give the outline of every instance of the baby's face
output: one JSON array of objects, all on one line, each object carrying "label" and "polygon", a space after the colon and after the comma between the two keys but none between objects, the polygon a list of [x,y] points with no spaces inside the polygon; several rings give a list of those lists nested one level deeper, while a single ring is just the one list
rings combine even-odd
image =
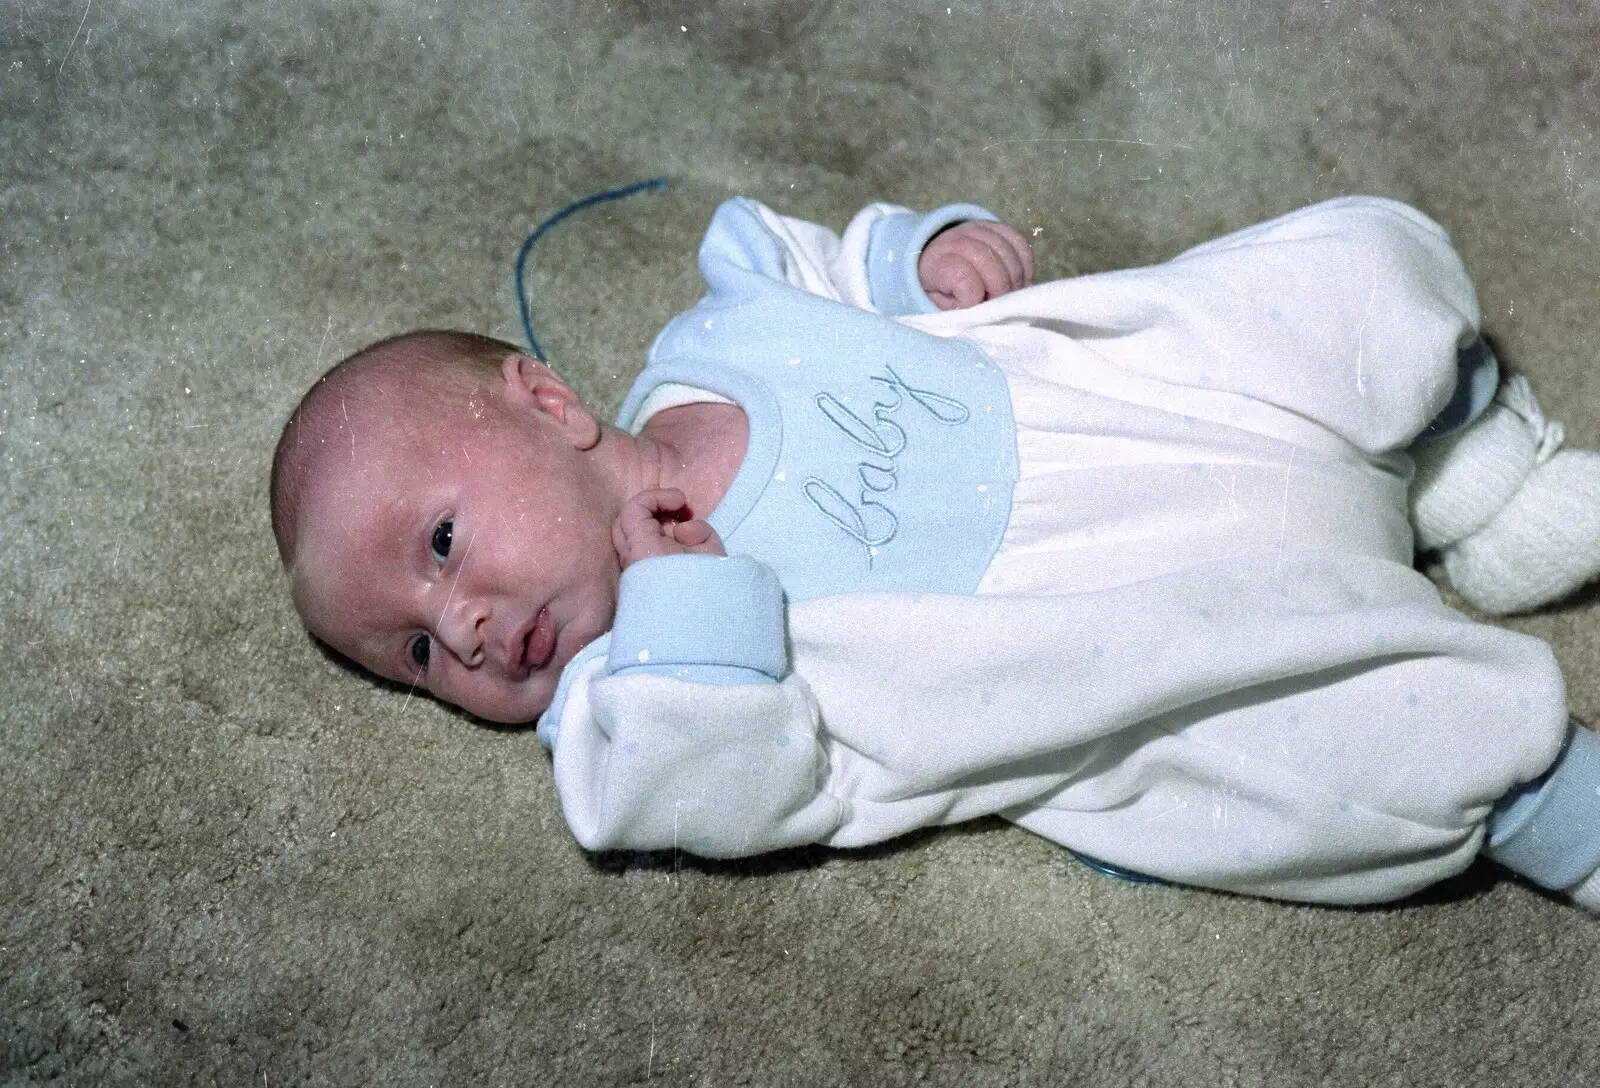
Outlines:
[{"label": "baby's face", "polygon": [[309,630],[334,648],[379,675],[422,688],[481,717],[500,722],[531,722],[551,703],[561,669],[583,645],[610,629],[620,574],[602,480],[584,452],[574,448],[562,424],[533,409],[504,406],[419,413],[377,405],[346,423],[315,467],[297,525],[297,550],[291,573],[292,593]]}]

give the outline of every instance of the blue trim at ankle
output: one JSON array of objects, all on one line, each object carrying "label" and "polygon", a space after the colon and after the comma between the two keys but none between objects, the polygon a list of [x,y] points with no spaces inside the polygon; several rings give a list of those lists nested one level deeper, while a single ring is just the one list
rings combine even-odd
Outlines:
[{"label": "blue trim at ankle", "polygon": [[1565,745],[1550,769],[1541,778],[1513,790],[1497,804],[1488,821],[1486,855],[1541,886],[1558,891],[1572,887],[1600,868],[1600,736],[1574,722]]}]

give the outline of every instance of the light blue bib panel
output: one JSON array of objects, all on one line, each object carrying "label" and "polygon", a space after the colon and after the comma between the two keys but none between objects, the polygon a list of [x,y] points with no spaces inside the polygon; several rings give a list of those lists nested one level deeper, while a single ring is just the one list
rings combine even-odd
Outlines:
[{"label": "light blue bib panel", "polygon": [[970,593],[976,588],[999,545],[1009,514],[1018,461],[1009,392],[1002,374],[971,343],[924,334],[883,316],[818,297],[784,282],[782,247],[743,201],[730,201],[718,211],[700,252],[700,265],[711,292],[695,307],[674,319],[654,342],[648,363],[619,412],[619,426],[630,430],[647,395],[664,382],[688,384],[729,397],[747,412],[750,436],[744,463],[710,519],[731,554],[748,554],[772,567],[791,602],[840,593],[879,591]]}]

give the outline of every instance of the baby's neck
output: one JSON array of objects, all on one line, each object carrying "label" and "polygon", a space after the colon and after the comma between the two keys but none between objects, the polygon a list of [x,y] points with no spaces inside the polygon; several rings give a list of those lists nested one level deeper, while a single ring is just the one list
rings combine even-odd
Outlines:
[{"label": "baby's neck", "polygon": [[748,442],[748,421],[745,412],[735,404],[704,402],[669,407],[653,415],[642,429],[639,438],[653,448],[659,470],[659,487],[676,487],[687,496],[691,517],[705,519],[722,499],[743,462]]}]

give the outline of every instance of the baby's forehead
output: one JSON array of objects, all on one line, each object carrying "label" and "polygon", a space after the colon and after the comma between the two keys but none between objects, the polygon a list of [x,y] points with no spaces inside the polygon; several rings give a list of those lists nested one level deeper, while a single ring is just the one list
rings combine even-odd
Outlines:
[{"label": "baby's forehead", "polygon": [[426,416],[396,399],[388,403],[336,403],[324,419],[297,434],[295,456],[299,477],[298,522],[302,529],[371,521],[401,501],[406,487],[433,474],[429,464],[441,441],[438,431],[425,425]]},{"label": "baby's forehead", "polygon": [[290,571],[292,591],[298,603],[326,597],[330,591],[348,592],[377,576],[398,559],[409,527],[404,461],[396,458],[383,465],[370,460],[346,472],[334,464],[311,476],[295,522],[298,547]]}]

